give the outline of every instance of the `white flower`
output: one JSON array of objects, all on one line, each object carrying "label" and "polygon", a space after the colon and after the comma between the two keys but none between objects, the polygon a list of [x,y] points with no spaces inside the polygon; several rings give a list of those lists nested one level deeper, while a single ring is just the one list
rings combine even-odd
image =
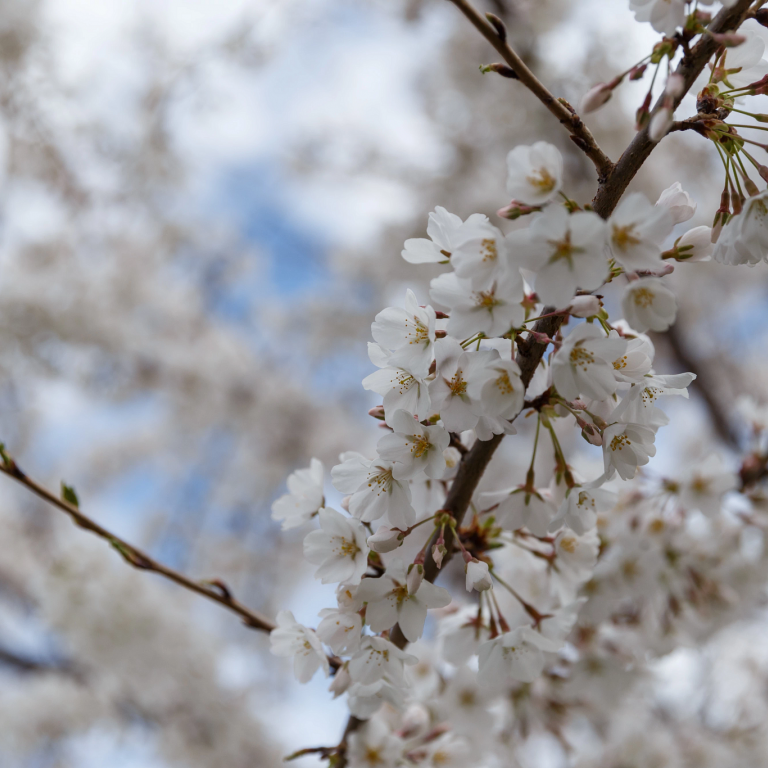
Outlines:
[{"label": "white flower", "polygon": [[456,340],[450,337],[439,341],[436,347],[436,376],[429,386],[430,397],[448,432],[460,432],[474,428],[478,421],[482,408],[480,400],[483,386],[494,374],[487,364],[491,358],[492,351],[465,352]]},{"label": "white flower", "polygon": [[597,296],[589,295],[580,295],[574,297],[571,301],[568,310],[572,316],[580,318],[586,318],[598,314],[602,307],[602,302]]},{"label": "white flower", "polygon": [[630,0],[630,9],[635,15],[636,20],[640,22],[650,22],[654,30],[670,37],[674,35],[677,29],[684,25],[686,13],[685,0]]},{"label": "white flower", "polygon": [[556,147],[546,142],[540,141],[530,146],[522,145],[516,147],[507,154],[507,191],[510,197],[529,205],[541,205],[551,200],[559,191],[562,185],[562,156]]},{"label": "white flower", "polygon": [[643,270],[657,268],[661,263],[661,244],[671,231],[673,224],[672,214],[665,207],[653,206],[642,193],[634,193],[625,197],[619,204],[609,220],[611,254],[627,270]]},{"label": "white flower", "polygon": [[676,259],[692,262],[710,261],[714,248],[712,241],[712,229],[707,226],[699,226],[691,229],[675,242]]},{"label": "white flower", "polygon": [[564,524],[580,536],[595,528],[599,512],[612,509],[616,502],[616,494],[607,490],[596,488],[575,487],[570,490],[558,509],[557,515],[551,522],[548,528],[549,532],[554,532]]},{"label": "white flower", "polygon": [[318,459],[312,458],[308,468],[298,470],[289,475],[287,483],[289,493],[278,498],[272,505],[272,519],[282,522],[282,529],[285,530],[299,526],[309,521],[324,504],[323,484],[324,470],[323,465]]},{"label": "white flower", "polygon": [[387,362],[391,366],[400,366],[419,371],[425,371],[429,368],[432,358],[435,339],[435,311],[429,306],[423,308],[419,306],[415,294],[409,288],[406,292],[405,309],[390,307],[378,313],[372,326],[372,334],[375,341],[384,348],[394,352]]},{"label": "white flower", "polygon": [[583,583],[589,579],[596,564],[600,543],[597,533],[594,528],[581,535],[577,535],[568,531],[560,531],[555,540],[555,550],[558,560],[558,569],[578,583]]},{"label": "white flower", "polygon": [[427,233],[431,239],[416,238],[405,241],[402,257],[407,261],[414,264],[425,263],[435,263],[447,260],[451,257],[456,242],[465,227],[476,227],[489,221],[484,214],[473,214],[464,222],[457,216],[438,206],[432,214],[430,212]]},{"label": "white flower", "polygon": [[492,694],[485,687],[478,684],[477,674],[466,666],[461,666],[456,671],[441,694],[437,703],[439,713],[441,718],[451,723],[452,730],[471,739],[482,740],[484,732],[490,720],[488,707],[492,702]]},{"label": "white flower", "polygon": [[405,685],[405,665],[415,665],[418,661],[417,657],[404,652],[387,639],[373,636],[364,637],[360,648],[348,663],[348,671],[353,681],[368,685],[384,678],[388,683],[401,687]]},{"label": "white flower", "polygon": [[648,129],[648,137],[652,142],[657,143],[666,136],[673,124],[674,120],[672,109],[662,106],[656,112],[651,119]]},{"label": "white flower", "polygon": [[382,720],[375,719],[370,721],[350,734],[347,750],[348,761],[351,768],[392,768],[401,762],[404,749],[403,741],[392,733]]},{"label": "white flower", "polygon": [[766,258],[768,251],[768,189],[755,196],[746,199],[742,213],[732,217],[723,229],[714,250],[713,257],[715,261],[731,265],[749,264],[753,265]]},{"label": "white flower", "polygon": [[511,360],[504,360],[497,356],[492,358],[486,369],[491,371],[490,378],[483,384],[481,392],[481,401],[484,415],[494,418],[513,419],[521,410],[524,402],[525,388],[520,377],[520,369],[516,362]]},{"label": "white flower", "polygon": [[525,311],[521,303],[523,296],[523,285],[519,270],[510,267],[499,273],[495,279],[484,289],[475,289],[470,280],[461,279],[454,273],[445,273],[431,281],[430,296],[434,302],[446,308],[450,313],[446,332],[455,338],[464,339],[481,332],[487,336],[499,336],[520,325],[525,318]]},{"label": "white flower", "polygon": [[486,642],[479,649],[479,668],[478,679],[481,684],[495,688],[508,679],[524,682],[532,682],[541,674],[545,661],[544,652],[556,652],[562,647],[562,643],[545,637],[528,626],[522,626]]},{"label": "white flower", "polygon": [[674,293],[658,278],[648,277],[632,281],[626,286],[622,298],[622,308],[624,316],[633,329],[643,332],[650,329],[659,332],[667,330],[674,322],[676,315],[676,302]]},{"label": "white flower", "polygon": [[[647,374],[651,371],[655,352],[653,344],[646,335],[638,333],[625,339],[627,343],[625,354],[613,361],[613,373],[615,380],[621,384],[629,384],[641,382]],[[616,330],[612,330],[608,338],[621,338]],[[627,328],[627,333],[636,333],[631,329]],[[617,326],[624,321],[617,321]]]},{"label": "white flower", "polygon": [[618,422],[607,427],[603,434],[603,444],[604,464],[606,475],[613,474],[613,470],[617,471],[621,478],[625,480],[632,479],[635,475],[638,467],[647,464],[651,457],[655,455],[655,432],[652,428],[639,424]]},{"label": "white flower", "polygon": [[455,244],[451,260],[452,267],[459,278],[470,280],[473,288],[480,290],[487,288],[502,272],[509,269],[506,247],[503,233],[488,222],[474,227],[465,226]]},{"label": "white flower", "polygon": [[318,669],[322,668],[327,678],[330,669],[329,662],[321,643],[314,631],[298,623],[290,611],[280,611],[277,616],[277,627],[270,632],[271,652],[277,656],[294,657],[294,673],[299,683],[306,683],[312,678]]},{"label": "white flower", "polygon": [[342,606],[337,608],[326,608],[321,610],[319,615],[322,619],[317,629],[317,636],[336,653],[352,653],[360,646],[362,627],[362,619],[358,612],[347,606]]},{"label": "white flower", "polygon": [[654,430],[668,423],[668,417],[659,409],[654,404],[660,396],[673,395],[688,397],[687,388],[696,377],[692,372],[670,375],[645,375],[640,383],[633,385],[622,401],[612,414],[611,419],[631,423],[641,424],[650,427]]},{"label": "white flower", "polygon": [[351,714],[359,719],[366,720],[372,716],[385,702],[399,710],[404,704],[404,696],[401,689],[390,684],[383,679],[369,685],[358,683],[351,685],[348,690],[348,705]]},{"label": "white flower", "polygon": [[691,219],[697,210],[697,204],[691,197],[682,187],[679,180],[662,192],[657,201],[656,205],[667,209],[670,213],[674,224],[682,223]]},{"label": "white flower", "polygon": [[428,373],[426,368],[420,368],[390,365],[393,355],[376,344],[369,343],[368,348],[370,361],[381,369],[369,375],[362,382],[364,388],[383,396],[385,416],[400,408],[415,414],[419,419],[425,419],[429,416],[430,402],[427,383],[424,381]]},{"label": "white flower", "polygon": [[440,479],[445,472],[446,463],[443,451],[449,446],[450,436],[442,426],[423,426],[407,411],[397,410],[387,422],[394,432],[379,439],[377,450],[383,459],[395,462],[394,473],[398,479],[411,478],[423,471],[429,478]]},{"label": "white flower", "polygon": [[403,544],[402,532],[396,529],[392,529],[382,524],[371,537],[368,538],[367,543],[371,550],[380,553],[386,553],[394,550]]},{"label": "white flower", "polygon": [[699,510],[708,517],[713,517],[720,511],[722,496],[727,492],[738,488],[739,482],[736,474],[724,468],[721,458],[715,454],[711,454],[702,463],[691,468],[679,484],[679,495],[681,504],[686,508]]},{"label": "white flower", "polygon": [[445,589],[435,586],[427,581],[421,581],[416,591],[411,591],[407,582],[405,566],[402,560],[396,559],[389,566],[384,575],[379,578],[365,578],[356,592],[356,596],[360,604],[366,604],[366,621],[375,633],[390,629],[397,622],[408,642],[414,642],[420,638],[423,630],[428,608],[445,608],[451,601],[450,595]]},{"label": "white flower", "polygon": [[578,212],[570,215],[562,206],[552,205],[540,214],[536,215],[527,229],[517,230],[506,236],[511,255],[524,267],[536,272],[535,289],[542,303],[560,308],[567,307],[579,289],[594,290],[604,283],[609,271],[605,250],[607,235],[607,224],[594,212]]},{"label": "white flower", "polygon": [[311,531],[304,539],[304,556],[309,562],[320,566],[314,575],[324,583],[342,582],[354,585],[359,583],[367,568],[369,548],[366,542],[366,530],[358,520],[350,519],[331,508],[324,508],[319,510],[319,519],[321,530]]},{"label": "white flower", "polygon": [[554,356],[551,365],[553,382],[560,395],[569,400],[576,399],[580,394],[596,400],[603,400],[616,391],[617,383],[613,373],[614,369],[613,361],[619,359],[626,351],[627,343],[623,338],[607,338],[599,325],[585,323],[576,327],[566,338],[562,346]]},{"label": "white flower", "polygon": [[500,525],[510,530],[516,530],[525,527],[536,536],[545,536],[551,521],[557,510],[548,489],[536,489],[531,493],[527,493],[521,485],[499,491],[482,493],[480,498],[482,506],[486,508],[498,503],[498,508],[494,511],[494,515]]},{"label": "white flower", "polygon": [[474,558],[465,564],[466,584],[467,591],[477,590],[478,592],[492,589],[493,586],[488,564]]},{"label": "white flower", "polygon": [[403,529],[407,528],[415,522],[415,512],[411,504],[411,493],[407,481],[402,483],[394,477],[394,466],[392,462],[381,460],[369,460],[357,452],[347,452],[341,455],[341,464],[334,467],[331,472],[334,487],[342,493],[350,494],[349,511],[355,517],[365,522],[370,522],[386,515],[393,526]]}]

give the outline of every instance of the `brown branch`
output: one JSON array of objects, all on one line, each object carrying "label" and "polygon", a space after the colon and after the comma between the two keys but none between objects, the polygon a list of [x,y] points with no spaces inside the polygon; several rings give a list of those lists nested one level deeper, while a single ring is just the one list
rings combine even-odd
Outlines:
[{"label": "brown branch", "polygon": [[488,41],[504,59],[514,72],[516,78],[532,92],[569,132],[573,141],[595,165],[600,183],[607,178],[613,167],[611,160],[600,148],[588,128],[574,110],[562,100],[556,98],[538,79],[508,43],[503,35],[466,0],[450,0]]},{"label": "brown branch", "polygon": [[115,535],[82,513],[76,505],[60,498],[27,476],[3,449],[0,471],[12,478],[41,498],[68,515],[76,525],[102,538],[115,548],[130,565],[138,569],[156,573],[184,588],[218,603],[241,617],[245,625],[251,628],[268,632],[275,628],[275,624],[265,616],[248,608],[233,597],[228,589],[219,587],[215,581],[210,586],[192,580],[180,573],[158,562],[126,541]]},{"label": "brown branch", "polygon": [[[650,140],[647,127],[638,132],[612,170],[606,183],[600,185],[593,201],[593,209],[606,218],[615,207],[632,179],[653,150],[655,143]],[[684,85],[680,95],[674,99],[674,109],[678,106],[720,45],[709,35],[703,35],[700,39],[683,58],[675,72],[682,76]],[[710,32],[721,33],[737,29],[747,16],[752,0],[738,0],[732,8],[723,8],[707,27]],[[652,114],[662,107],[663,95],[657,101]]]}]

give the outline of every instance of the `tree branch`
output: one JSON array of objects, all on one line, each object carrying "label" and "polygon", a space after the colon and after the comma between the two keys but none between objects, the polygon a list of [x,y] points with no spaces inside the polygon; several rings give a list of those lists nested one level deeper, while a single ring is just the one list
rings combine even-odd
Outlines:
[{"label": "tree branch", "polygon": [[[606,183],[601,184],[593,201],[593,209],[606,219],[615,207],[629,184],[652,151],[655,145],[648,136],[649,119],[647,126],[637,134],[613,168]],[[676,109],[710,59],[720,46],[710,35],[703,35],[690,51],[681,61],[675,72],[683,78],[684,86],[680,95],[674,99],[674,108]],[[715,33],[721,33],[737,29],[745,18],[753,0],[738,0],[733,7],[722,9],[708,26],[708,30]],[[656,101],[652,115],[662,107],[663,96]]]},{"label": "tree branch", "polygon": [[248,608],[234,598],[224,584],[219,582],[211,582],[211,586],[194,581],[182,574],[156,561],[129,543],[104,528],[81,512],[76,505],[60,498],[27,476],[3,449],[0,471],[15,480],[38,496],[68,515],[75,524],[103,539],[116,549],[129,564],[138,569],[156,573],[181,586],[221,605],[240,616],[244,624],[250,628],[269,632],[277,626],[265,616]]},{"label": "tree branch", "polygon": [[570,133],[573,141],[587,156],[595,164],[600,182],[607,178],[613,167],[611,160],[600,148],[589,130],[575,111],[564,100],[556,99],[538,79],[501,35],[495,26],[490,23],[466,0],[450,0],[491,44],[513,70],[517,79],[531,91]]}]

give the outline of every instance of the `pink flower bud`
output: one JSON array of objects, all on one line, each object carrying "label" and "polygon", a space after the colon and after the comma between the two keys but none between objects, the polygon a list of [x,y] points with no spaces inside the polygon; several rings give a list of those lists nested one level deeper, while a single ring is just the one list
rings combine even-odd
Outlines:
[{"label": "pink flower bud", "polygon": [[510,220],[514,220],[522,216],[541,210],[541,206],[529,206],[516,200],[512,200],[509,205],[498,210],[497,215],[502,218]]},{"label": "pink flower bud", "polygon": [[385,417],[383,405],[379,405],[370,409],[368,413],[373,418],[384,421]]},{"label": "pink flower bud", "polygon": [[329,687],[329,691],[333,693],[333,697],[337,698],[341,695],[346,692],[352,682],[352,680],[347,669],[346,664],[338,669]]},{"label": "pink flower bud", "polygon": [[574,317],[585,318],[592,316],[598,313],[602,307],[602,302],[596,296],[587,295],[583,296],[576,296],[571,302],[569,309],[569,313]]},{"label": "pink flower bud", "polygon": [[440,570],[444,558],[447,553],[447,548],[442,544],[435,544],[432,549],[432,556],[436,566]]},{"label": "pink flower bud", "polygon": [[685,85],[683,76],[674,72],[668,78],[665,87],[665,94],[675,98],[683,95]]},{"label": "pink flower bud", "polygon": [[602,436],[594,424],[586,424],[581,433],[583,438],[592,445],[601,446],[603,442]]},{"label": "pink flower bud", "polygon": [[648,135],[651,141],[655,143],[659,142],[669,131],[673,123],[673,114],[671,109],[662,108],[651,118]]},{"label": "pink flower bud", "polygon": [[604,105],[612,97],[613,91],[609,84],[601,83],[592,87],[583,97],[579,106],[579,113],[586,114],[595,111]]}]

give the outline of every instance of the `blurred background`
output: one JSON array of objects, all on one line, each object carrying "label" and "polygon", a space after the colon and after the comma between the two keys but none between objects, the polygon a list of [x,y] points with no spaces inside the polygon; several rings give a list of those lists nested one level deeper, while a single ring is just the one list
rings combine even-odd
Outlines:
[{"label": "blurred background", "polygon": [[[1,0],[0,5],[0,438],[28,474],[55,490],[62,480],[76,487],[85,513],[194,578],[223,578],[243,602],[272,616],[285,606],[310,625],[332,596],[300,561],[302,531],[282,533],[268,511],[290,472],[317,456],[329,471],[341,449],[371,450],[381,433],[365,412],[377,401],[359,385],[371,368],[365,352],[371,321],[380,308],[400,303],[407,285],[425,302],[432,268],[407,266],[399,256],[405,238],[423,236],[429,211],[439,204],[462,216],[481,211],[509,230],[493,213],[505,203],[505,157],[510,148],[544,138],[560,146],[566,158],[569,195],[584,203],[595,193],[594,171],[541,106],[513,82],[478,70],[497,56],[446,0],[153,0]],[[0,765],[12,768],[250,768],[280,765],[282,756],[300,747],[336,743],[345,724],[345,703],[329,701],[324,679],[299,688],[286,661],[268,656],[268,637],[242,627],[234,616],[125,565],[116,553],[7,480],[0,478]],[[740,393],[765,398],[766,275],[763,267],[736,269],[713,265],[680,265],[672,277],[681,309],[673,333],[656,339],[659,371],[694,370],[701,375],[690,402],[666,408],[682,428],[664,437],[658,460],[665,470],[713,439],[727,458],[744,432],[732,405]],[[649,26],[636,24],[625,0],[478,0],[478,6],[505,18],[515,47],[552,90],[575,104],[595,82],[606,81],[647,54],[656,38]],[[679,134],[665,140],[633,184],[652,199],[678,179],[700,204],[694,224],[710,224],[722,184],[716,156],[699,137]],[[588,122],[613,160],[633,136],[634,113],[649,86],[647,81],[623,86],[611,102]],[[691,655],[657,670],[661,688],[683,668],[701,670]],[[696,112],[690,98],[677,115]],[[766,689],[754,692],[765,708]]]}]

